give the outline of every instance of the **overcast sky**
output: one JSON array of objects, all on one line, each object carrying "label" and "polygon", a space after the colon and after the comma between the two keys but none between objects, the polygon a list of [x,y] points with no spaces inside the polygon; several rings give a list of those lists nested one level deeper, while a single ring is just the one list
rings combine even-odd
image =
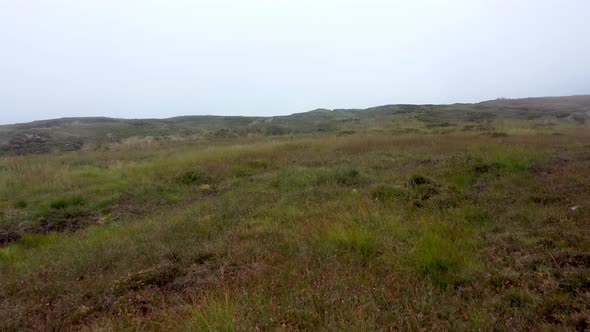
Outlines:
[{"label": "overcast sky", "polygon": [[165,117],[194,114],[245,115],[278,115],[320,108],[360,108],[392,103],[437,103],[470,102],[503,97],[517,97],[590,93],[590,0],[398,0],[61,0],[0,0],[0,124],[70,116],[103,116],[132,118]]}]

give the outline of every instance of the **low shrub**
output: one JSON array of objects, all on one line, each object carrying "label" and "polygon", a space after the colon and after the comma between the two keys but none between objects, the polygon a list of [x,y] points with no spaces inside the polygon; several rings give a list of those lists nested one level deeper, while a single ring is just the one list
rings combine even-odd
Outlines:
[{"label": "low shrub", "polygon": [[425,185],[431,185],[435,183],[430,179],[426,177],[419,175],[414,175],[412,176],[411,176],[408,182],[411,187],[414,188]]},{"label": "low shrub", "polygon": [[24,200],[19,200],[15,202],[13,206],[17,209],[23,209],[27,207],[28,206],[28,202]]},{"label": "low shrub", "polygon": [[203,171],[199,170],[192,170],[187,172],[186,172],[181,175],[177,178],[179,183],[186,185],[196,185],[207,184],[212,182],[212,177],[208,174]]},{"label": "low shrub", "polygon": [[60,210],[66,209],[71,207],[80,206],[84,205],[84,200],[82,197],[78,196],[73,196],[75,197],[68,198],[64,198],[56,200],[50,203],[50,207],[53,209]]}]

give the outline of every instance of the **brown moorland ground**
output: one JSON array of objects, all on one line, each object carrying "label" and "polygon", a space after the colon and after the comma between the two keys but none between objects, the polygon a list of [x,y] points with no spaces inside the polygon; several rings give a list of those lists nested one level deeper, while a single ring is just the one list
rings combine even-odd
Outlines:
[{"label": "brown moorland ground", "polygon": [[3,246],[0,250],[0,330],[154,330],[238,331],[266,330],[520,330],[557,329],[584,330],[590,326],[590,132],[585,124],[544,127],[514,120],[494,123],[494,131],[480,130],[421,133],[386,131],[226,140],[204,144],[185,143],[144,148],[119,146],[110,150],[9,157],[0,158],[0,221]]}]

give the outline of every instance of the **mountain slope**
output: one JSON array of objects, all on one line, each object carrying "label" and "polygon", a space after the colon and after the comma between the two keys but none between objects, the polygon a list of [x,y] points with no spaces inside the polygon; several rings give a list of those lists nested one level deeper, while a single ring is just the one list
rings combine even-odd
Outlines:
[{"label": "mountain slope", "polygon": [[590,119],[590,95],[515,99],[501,99],[473,104],[427,105],[388,105],[364,109],[338,109],[334,110],[320,109],[308,112],[275,117],[221,116],[185,116],[166,119],[137,119],[131,120],[107,118],[66,118],[0,126],[0,155],[12,155],[70,151],[122,142],[132,137],[144,137],[192,139],[202,139],[244,136],[279,135],[324,132],[346,132],[368,128],[384,128],[395,127],[395,123],[401,121],[414,121],[430,129],[462,125],[466,127],[487,125],[498,119],[561,121],[583,123]]}]

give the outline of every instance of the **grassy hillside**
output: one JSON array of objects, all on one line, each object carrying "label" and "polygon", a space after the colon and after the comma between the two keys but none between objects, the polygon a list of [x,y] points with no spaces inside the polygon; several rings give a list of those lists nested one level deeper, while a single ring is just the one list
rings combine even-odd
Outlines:
[{"label": "grassy hillside", "polygon": [[[67,153],[52,153],[0,157],[0,330],[97,330],[215,331],[334,330],[583,330],[590,327],[590,129],[586,120],[590,96],[553,99],[500,100],[471,105],[425,106],[392,105],[365,110],[323,110],[269,119],[193,117],[140,122],[108,119],[80,119],[2,127],[5,133],[50,133],[71,142],[71,136],[96,137],[105,126],[113,133],[134,129],[133,136],[156,136],[153,131],[186,127],[189,140],[128,140]],[[252,127],[286,132],[252,132]],[[202,126],[200,137],[189,131]]]},{"label": "grassy hillside", "polygon": [[320,110],[286,116],[270,117],[190,116],[159,120],[155,119],[129,120],[104,118],[67,118],[4,126],[0,126],[0,155],[17,155],[68,151],[106,149],[115,144],[145,141],[158,144],[182,141],[202,141],[226,138],[295,135],[327,132],[345,134],[360,131],[373,131],[383,129],[405,132],[430,132],[437,127],[439,131],[492,129],[491,122],[502,119],[534,121],[537,126],[553,126],[560,122],[584,123],[590,119],[590,94],[581,96],[519,99],[502,99],[475,104],[433,105],[389,105],[361,110]]}]

